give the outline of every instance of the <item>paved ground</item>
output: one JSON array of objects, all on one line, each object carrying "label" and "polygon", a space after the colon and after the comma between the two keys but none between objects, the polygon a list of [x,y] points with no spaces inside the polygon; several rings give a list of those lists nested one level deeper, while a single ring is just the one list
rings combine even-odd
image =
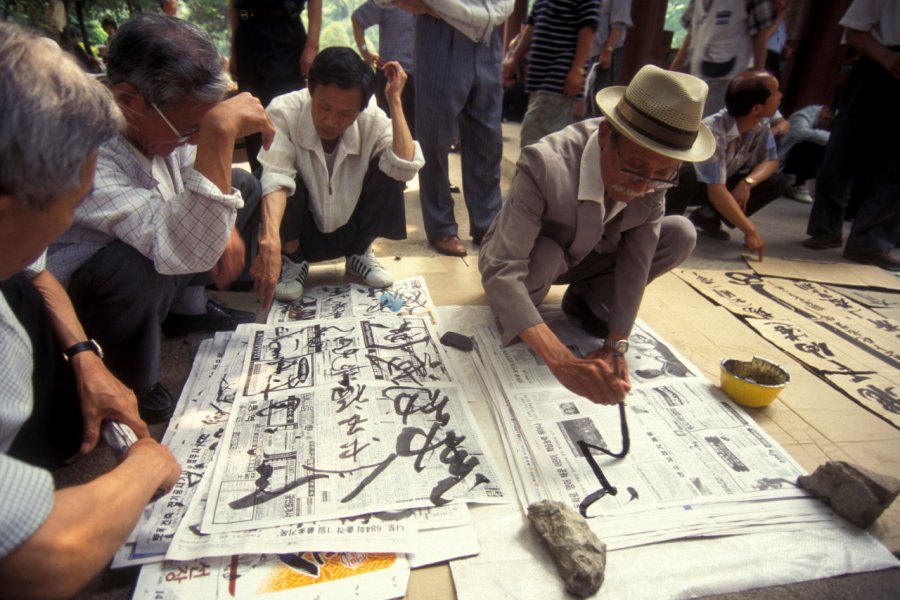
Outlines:
[{"label": "paved ground", "polygon": [[[399,275],[409,276],[408,272],[422,265],[433,265],[449,273],[450,285],[466,288],[454,290],[451,297],[464,299],[453,303],[484,303],[477,280],[477,250],[469,242],[466,217],[461,195],[457,195],[457,221],[462,224],[460,232],[470,249],[470,256],[464,260],[437,256],[424,239],[417,187],[414,181],[407,191],[407,214],[409,238],[406,242],[379,242],[377,251]],[[900,568],[887,571],[819,580],[797,584],[749,591],[717,597],[744,600],[785,599],[864,598],[868,600],[895,599],[900,597]],[[767,242],[767,257],[841,261],[839,249],[817,252],[801,247],[810,206],[780,198],[753,218]],[[701,237],[694,254],[685,266],[693,268],[714,269],[747,268],[741,257],[741,235],[734,235],[732,241],[725,243]],[[179,393],[189,370],[193,352],[202,335],[164,341],[164,383],[175,395]],[[137,575],[137,568],[105,573],[77,598],[88,600],[116,600],[129,598]],[[107,449],[101,449],[56,474],[61,484],[74,483],[88,479],[113,466],[112,457]],[[518,146],[518,133],[516,125],[506,125],[505,144],[504,184],[509,184]],[[311,285],[322,284],[339,279],[344,265],[339,261],[314,270]],[[259,306],[251,292],[219,294],[220,299],[235,307],[258,310]],[[416,585],[410,587],[410,598],[429,598],[430,585]],[[459,156],[451,154],[451,183],[460,184]],[[449,575],[438,568],[427,575],[427,580],[445,581]],[[159,438],[165,429],[158,425],[153,431]]]}]

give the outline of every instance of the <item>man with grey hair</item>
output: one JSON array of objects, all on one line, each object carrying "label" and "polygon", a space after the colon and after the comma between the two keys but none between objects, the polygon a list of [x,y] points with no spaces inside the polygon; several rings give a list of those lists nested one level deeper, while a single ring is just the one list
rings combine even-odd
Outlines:
[{"label": "man with grey hair", "polygon": [[[255,321],[254,313],[229,310],[205,298],[202,287],[208,271],[219,288],[227,287],[241,274],[248,259],[241,231],[249,239],[255,236],[259,197],[259,183],[244,171],[240,183],[230,167],[235,139],[259,132],[268,148],[275,131],[259,101],[246,93],[221,101],[228,85],[219,56],[209,37],[189,22],[158,15],[142,15],[121,26],[110,47],[107,80],[127,123],[127,130],[101,146],[95,188],[75,214],[74,226],[51,247],[49,268],[66,286],[85,327],[107,350],[109,367],[138,394],[142,417],[150,423],[168,419],[175,403],[160,382],[159,327],[168,335],[179,335],[195,329],[234,329],[239,323]],[[232,188],[233,177],[241,190]]]},{"label": "man with grey hair", "polygon": [[[0,589],[8,597],[70,597],[95,576],[124,542],[155,490],[171,488],[181,472],[171,452],[148,436],[145,426],[135,417],[133,425],[143,437],[128,450],[122,462],[110,472],[86,484],[55,491],[51,473],[19,458],[16,451],[20,438],[29,436],[28,425],[41,412],[61,410],[68,402],[77,404],[73,371],[80,387],[85,376],[113,381],[96,354],[81,348],[90,347],[69,303],[59,284],[41,287],[45,300],[21,272],[38,261],[49,243],[71,223],[74,210],[91,186],[97,162],[98,147],[121,126],[121,117],[107,89],[89,77],[58,48],[11,25],[0,22],[0,153],[0,278],[4,293],[0,298],[0,456]],[[38,397],[40,383],[70,381],[66,395]],[[68,365],[63,359],[59,347],[67,349]]]}]

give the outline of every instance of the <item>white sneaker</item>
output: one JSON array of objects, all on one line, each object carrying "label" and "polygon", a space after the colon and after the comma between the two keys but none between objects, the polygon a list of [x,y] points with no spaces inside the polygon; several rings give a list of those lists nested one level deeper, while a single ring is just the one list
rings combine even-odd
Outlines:
[{"label": "white sneaker", "polygon": [[813,198],[811,194],[805,184],[793,186],[791,193],[791,197],[796,201],[805,204],[813,204]]},{"label": "white sneaker", "polygon": [[363,255],[352,255],[346,258],[346,272],[356,276],[363,280],[366,285],[375,288],[383,288],[392,285],[393,279],[389,272],[384,268],[376,258],[370,247]]},{"label": "white sneaker", "polygon": [[275,297],[278,301],[289,302],[299,299],[302,295],[304,290],[304,285],[307,279],[309,271],[309,262],[304,260],[298,264],[289,259],[286,255],[282,255],[282,265],[280,277],[275,289]]}]

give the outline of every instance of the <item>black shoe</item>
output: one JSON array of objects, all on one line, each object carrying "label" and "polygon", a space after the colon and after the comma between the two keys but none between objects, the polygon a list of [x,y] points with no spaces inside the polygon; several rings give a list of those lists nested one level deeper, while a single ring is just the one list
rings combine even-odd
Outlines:
[{"label": "black shoe", "polygon": [[449,189],[452,194],[457,194],[461,192],[461,191],[460,187],[456,185],[451,183],[450,185],[449,183]]},{"label": "black shoe", "polygon": [[721,241],[726,241],[730,239],[730,234],[722,229],[721,224],[721,220],[717,215],[711,216],[704,214],[704,206],[693,211],[689,217],[689,219],[699,231],[711,238]]},{"label": "black shoe", "polygon": [[149,424],[155,424],[164,422],[169,420],[173,414],[176,406],[176,403],[168,391],[160,382],[151,387],[149,391],[139,399],[138,403],[139,413],[142,419]]},{"label": "black shoe", "polygon": [[569,286],[566,291],[562,299],[561,308],[566,315],[580,322],[583,329],[588,333],[598,338],[605,339],[609,332],[608,323],[595,315],[588,305],[582,295]]},{"label": "black shoe", "polygon": [[168,337],[176,337],[185,335],[193,331],[208,331],[212,332],[234,330],[239,324],[256,323],[256,315],[250,312],[226,308],[211,300],[207,300],[207,313],[196,315],[187,315],[170,313],[161,325],[163,333]]},{"label": "black shoe", "polygon": [[889,251],[882,252],[878,251],[861,251],[853,252],[845,249],[843,253],[843,257],[848,260],[855,262],[869,265],[873,265],[892,272],[900,272],[900,261],[892,257]]},{"label": "black shoe", "polygon": [[483,239],[483,235],[473,235],[472,237],[472,241],[475,246],[481,246]]},{"label": "black shoe", "polygon": [[843,239],[839,236],[835,237],[825,236],[813,236],[801,242],[801,245],[807,248],[818,250],[837,248],[841,247],[843,244]]}]

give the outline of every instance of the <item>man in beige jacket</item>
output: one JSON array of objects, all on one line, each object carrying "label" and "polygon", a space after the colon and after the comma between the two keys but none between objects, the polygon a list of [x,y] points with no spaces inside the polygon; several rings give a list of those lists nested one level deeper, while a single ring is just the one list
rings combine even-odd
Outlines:
[{"label": "man in beige jacket", "polygon": [[[508,199],[484,239],[479,261],[485,293],[501,324],[504,344],[520,338],[541,357],[564,386],[598,404],[620,403],[630,388],[625,355],[629,336],[647,283],[681,263],[692,252],[697,236],[688,219],[664,216],[664,190],[675,185],[680,161],[696,161],[708,158],[716,146],[710,131],[700,122],[708,86],[696,77],[647,66],[639,71],[628,87],[610,87],[600,91],[595,98],[604,117],[584,121],[549,136],[522,151]],[[570,284],[563,300],[563,311],[578,320],[587,332],[605,340],[601,346],[583,358],[574,356],[543,321],[536,307],[546,296],[552,284]]]}]

